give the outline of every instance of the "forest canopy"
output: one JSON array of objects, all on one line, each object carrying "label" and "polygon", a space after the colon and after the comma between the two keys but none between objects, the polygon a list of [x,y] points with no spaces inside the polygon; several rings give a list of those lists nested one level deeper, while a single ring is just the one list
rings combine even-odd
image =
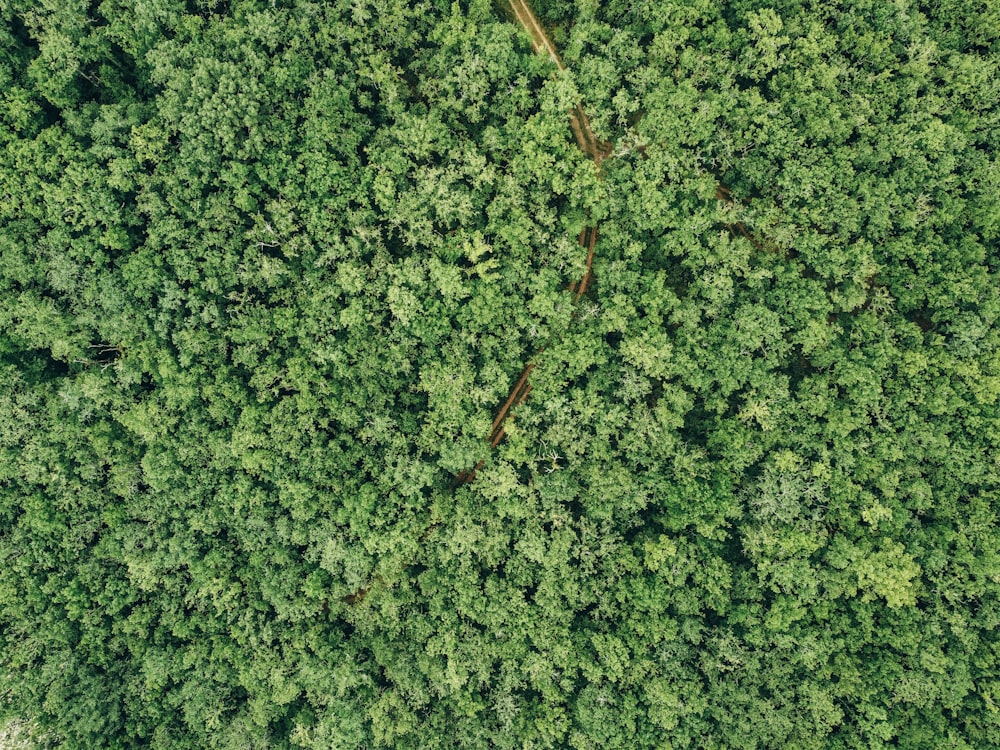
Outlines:
[{"label": "forest canopy", "polygon": [[1000,748],[1000,7],[995,0],[888,1],[467,0],[2,0],[0,31],[0,740],[63,748],[561,748],[613,750],[704,748]]}]

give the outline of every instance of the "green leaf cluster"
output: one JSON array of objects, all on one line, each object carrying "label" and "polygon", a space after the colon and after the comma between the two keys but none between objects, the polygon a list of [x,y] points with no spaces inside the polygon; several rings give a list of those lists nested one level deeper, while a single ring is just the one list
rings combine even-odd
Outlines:
[{"label": "green leaf cluster", "polygon": [[[559,73],[491,3],[432,0],[118,0],[0,4],[0,719],[0,735],[69,748],[977,748],[1000,746],[998,490],[1000,483],[999,121],[1000,19],[980,4],[653,1],[543,2],[535,8],[568,66]],[[575,148],[567,112],[579,100],[612,153],[599,169]],[[496,410],[530,361],[531,397],[512,412],[497,450],[485,444]],[[575,237],[598,222],[601,230],[588,294],[573,302],[587,254]],[[453,476],[482,462],[473,483],[454,486]]]}]

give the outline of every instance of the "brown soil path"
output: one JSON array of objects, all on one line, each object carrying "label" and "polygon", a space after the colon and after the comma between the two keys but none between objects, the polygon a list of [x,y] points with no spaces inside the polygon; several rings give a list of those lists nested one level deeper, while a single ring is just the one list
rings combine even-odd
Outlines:
[{"label": "brown soil path", "polygon": [[[561,72],[567,70],[549,36],[526,0],[507,0],[516,20],[531,36],[533,46],[536,52],[547,55]],[[570,116],[571,129],[581,150],[592,158],[598,166],[610,154],[611,145],[596,138],[581,104],[577,103],[571,111]]]},{"label": "brown soil path", "polygon": [[[520,377],[510,393],[507,399],[498,411],[493,422],[490,434],[487,439],[491,448],[495,448],[503,438],[505,434],[504,424],[511,410],[525,401],[533,388],[527,379],[530,373],[535,367],[536,363],[529,363],[522,372]],[[455,477],[451,484],[452,489],[464,483],[471,483],[484,464],[485,460],[480,460],[472,470],[463,470]]]},{"label": "brown soil path", "polygon": [[539,53],[547,55],[557,67],[561,71],[566,69],[553,43],[530,6],[525,0],[508,0],[509,5],[517,21],[531,36],[534,49]]},{"label": "brown soil path", "polygon": [[[516,20],[531,37],[533,47],[537,53],[544,54],[550,58],[560,72],[567,69],[551,40],[526,0],[508,0],[509,6]],[[610,155],[612,148],[610,143],[600,141],[593,132],[588,118],[581,104],[577,103],[570,112],[570,126],[579,148],[592,159],[599,170],[602,161]],[[505,435],[504,423],[513,409],[524,402],[532,389],[527,377],[536,365],[533,361],[525,367],[506,400],[497,411],[488,440],[491,448],[495,448]],[[585,271],[580,281],[572,283],[568,290],[575,294],[574,301],[578,302],[586,292],[592,279],[592,268],[598,234],[598,226],[587,226],[579,236],[578,242],[587,252]],[[481,459],[474,468],[460,472],[452,482],[452,487],[473,481],[478,471],[485,463]]]},{"label": "brown soil path", "polygon": [[574,302],[578,302],[586,292],[592,276],[592,265],[595,253],[595,248],[598,237],[598,226],[594,226],[585,228],[577,240],[581,246],[587,248],[587,255],[584,275],[579,282],[575,282],[570,285],[569,290],[575,294]]}]

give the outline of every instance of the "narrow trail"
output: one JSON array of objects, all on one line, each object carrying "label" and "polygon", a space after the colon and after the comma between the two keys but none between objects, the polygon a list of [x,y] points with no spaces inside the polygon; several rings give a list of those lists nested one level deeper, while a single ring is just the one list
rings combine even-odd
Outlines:
[{"label": "narrow trail", "polygon": [[575,294],[574,302],[578,302],[586,292],[592,276],[592,265],[595,253],[595,249],[598,236],[598,226],[594,226],[585,228],[578,239],[579,246],[587,248],[587,255],[584,275],[579,282],[575,282],[570,285],[569,290]]},{"label": "narrow trail", "polygon": [[[533,50],[550,58],[560,72],[566,68],[551,39],[526,0],[508,0],[509,7],[519,25],[531,36]],[[610,155],[612,148],[610,143],[600,141],[596,136],[581,103],[576,103],[569,114],[570,125],[579,149],[592,159],[600,171],[602,161]],[[524,403],[533,388],[527,378],[537,364],[531,361],[524,369],[505,401],[497,411],[487,441],[492,449],[501,442],[505,434],[504,424],[514,408]],[[574,303],[578,302],[587,291],[593,276],[592,269],[599,229],[595,225],[586,227],[580,234],[578,242],[587,252],[584,274],[580,280],[570,284],[569,291],[574,294]],[[479,461],[473,469],[461,471],[450,484],[453,488],[473,481],[486,459]]]},{"label": "narrow trail", "polygon": [[[549,57],[560,72],[567,69],[549,36],[526,0],[508,0],[512,13],[517,21],[531,37],[534,50]],[[611,144],[599,141],[591,128],[589,120],[581,104],[576,103],[570,113],[570,124],[578,145],[582,151],[590,156],[599,167],[601,162],[610,155]]]},{"label": "narrow trail", "polygon": [[567,70],[555,47],[531,8],[525,0],[508,0],[510,8],[519,24],[528,32],[532,39],[532,44],[536,52],[546,54],[553,62],[560,71]]}]

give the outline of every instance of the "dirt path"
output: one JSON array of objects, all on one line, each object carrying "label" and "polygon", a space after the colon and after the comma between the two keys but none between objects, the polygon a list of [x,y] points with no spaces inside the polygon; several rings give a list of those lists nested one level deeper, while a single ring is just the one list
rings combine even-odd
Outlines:
[{"label": "dirt path", "polygon": [[[550,58],[559,71],[565,71],[566,67],[559,55],[554,44],[526,0],[508,0],[509,6],[517,22],[530,35],[535,51]],[[577,102],[569,114],[570,126],[579,148],[592,159],[599,171],[603,160],[609,156],[612,149],[610,143],[600,141],[593,132],[588,118],[581,104]],[[495,448],[505,436],[504,423],[514,409],[526,400],[532,388],[528,380],[529,375],[536,365],[533,361],[527,365],[505,401],[498,410],[494,419],[488,441],[491,448]],[[574,293],[574,301],[578,302],[587,291],[592,279],[592,269],[598,235],[597,225],[586,227],[578,239],[579,245],[587,250],[585,269],[582,279],[569,285],[569,291]],[[472,482],[484,464],[482,459],[474,468],[460,472],[453,480],[452,487]]]},{"label": "dirt path", "polygon": [[[560,72],[567,69],[555,46],[527,0],[506,0],[517,23],[529,34],[535,51],[548,57]],[[593,131],[582,104],[577,102],[569,114],[570,126],[579,148],[593,160],[600,172],[602,162],[612,154],[612,144],[600,141]],[[492,448],[496,447],[505,435],[504,423],[514,409],[525,401],[532,389],[527,377],[535,366],[533,362],[527,365],[505,401],[497,411],[487,440]],[[587,250],[585,270],[581,280],[570,284],[569,291],[574,294],[574,302],[578,302],[586,293],[593,277],[592,268],[599,231],[596,224],[585,228],[578,238],[578,244]],[[781,249],[772,241],[759,239],[741,221],[725,224],[733,235],[742,235],[757,249],[763,252],[780,253]],[[485,463],[481,459],[474,468],[460,472],[452,482],[452,487],[471,482]],[[738,201],[727,186],[719,182],[716,188],[716,198],[731,205],[736,205]]]},{"label": "dirt path", "polygon": [[560,71],[567,70],[554,45],[528,3],[524,0],[508,0],[509,5],[517,21],[531,36],[533,46],[536,52],[547,55]]},{"label": "dirt path", "polygon": [[598,226],[586,227],[577,240],[582,247],[587,248],[587,256],[584,274],[579,282],[575,282],[570,285],[569,290],[575,294],[574,301],[578,302],[587,291],[592,275],[592,267],[598,235]]},{"label": "dirt path", "polygon": [[[547,55],[561,72],[567,69],[549,36],[526,0],[507,0],[516,20],[531,37],[533,47],[536,52]],[[569,113],[570,125],[579,148],[592,159],[600,171],[601,163],[612,153],[612,143],[600,141],[594,133],[582,104],[578,102]],[[579,244],[588,250],[585,273],[582,279],[570,286],[571,291],[575,292],[577,300],[585,294],[592,275],[592,266],[598,231],[596,226],[586,228],[579,238]]]},{"label": "dirt path", "polygon": [[[536,52],[547,55],[560,71],[565,71],[566,67],[559,55],[552,41],[530,6],[525,0],[507,0],[517,22],[531,35],[533,46]],[[598,140],[592,129],[588,118],[580,103],[576,103],[570,114],[571,129],[581,150],[592,158],[598,166],[610,153],[610,144]]]}]

